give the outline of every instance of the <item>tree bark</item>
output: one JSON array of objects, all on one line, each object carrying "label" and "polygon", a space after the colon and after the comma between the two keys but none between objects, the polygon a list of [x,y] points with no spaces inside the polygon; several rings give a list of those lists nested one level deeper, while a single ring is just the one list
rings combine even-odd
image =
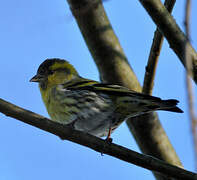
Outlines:
[{"label": "tree bark", "polygon": [[[100,74],[101,80],[105,82],[117,84],[122,85],[136,91],[141,92],[141,88],[139,83],[134,73],[129,65],[126,57],[108,19],[104,9],[101,1],[83,0],[68,0],[69,5],[72,12],[75,17],[79,27],[82,33],[88,47],[99,70]],[[158,119],[157,113],[153,113],[147,119],[147,115],[141,116],[137,118],[128,119],[127,124],[129,128],[133,134],[140,148],[144,153],[152,155],[158,158],[175,165],[181,166],[181,163],[168,138]],[[164,179],[164,176],[157,176],[157,179]]]},{"label": "tree bark", "polygon": [[106,142],[106,141],[91,135],[80,131],[75,130],[69,126],[63,125],[52,121],[46,118],[35,113],[24,109],[10,103],[0,98],[0,112],[6,115],[14,118],[23,122],[31,125],[51,133],[58,136],[62,139],[67,140],[83,145],[92,149],[98,152],[103,153],[110,155],[119,159],[145,168],[151,170],[166,174],[167,176],[171,176],[179,179],[192,180],[197,180],[197,174],[190,172],[180,168],[176,167],[158,159],[150,156],[141,154],[123,147],[115,144]]},{"label": "tree bark", "polygon": [[[180,28],[176,23],[176,22],[168,11],[163,4],[162,4],[160,0],[139,0],[140,2],[146,10],[154,22],[160,30],[167,40],[170,46],[179,58],[182,64],[186,67],[186,64],[184,56],[185,50],[185,45],[187,42],[187,38]],[[191,57],[191,59],[192,69],[188,72],[193,72],[189,74],[197,84],[197,54],[192,46],[188,41],[188,52]]]}]

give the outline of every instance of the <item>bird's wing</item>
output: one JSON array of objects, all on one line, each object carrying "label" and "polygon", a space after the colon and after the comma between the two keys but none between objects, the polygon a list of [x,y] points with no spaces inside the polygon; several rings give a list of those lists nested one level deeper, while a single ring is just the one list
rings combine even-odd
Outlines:
[{"label": "bird's wing", "polygon": [[100,83],[96,81],[85,79],[82,78],[82,79],[71,80],[73,81],[65,84],[63,84],[63,87],[68,90],[87,90],[95,92],[98,92],[113,96],[128,96],[139,99],[155,101],[161,101],[161,99],[157,97],[152,96],[140,93],[130,90],[127,88],[122,86],[110,84]]},{"label": "bird's wing", "polygon": [[157,97],[148,95],[141,93],[136,92],[128,89],[128,88],[122,86],[109,84],[101,83],[94,81],[81,78],[83,79],[78,79],[74,81],[64,84],[63,83],[63,88],[65,88],[65,90],[69,90],[73,91],[78,90],[86,90],[94,92],[99,93],[105,94],[110,96],[123,97],[123,99],[125,99],[124,96],[126,96],[130,97],[129,99],[133,101],[131,102],[142,102],[146,104],[147,105],[151,104],[157,106],[152,106],[152,107],[155,111],[156,109],[167,110],[177,112],[183,112],[182,110],[177,107],[176,106],[179,101],[175,99],[173,99],[163,100]]}]

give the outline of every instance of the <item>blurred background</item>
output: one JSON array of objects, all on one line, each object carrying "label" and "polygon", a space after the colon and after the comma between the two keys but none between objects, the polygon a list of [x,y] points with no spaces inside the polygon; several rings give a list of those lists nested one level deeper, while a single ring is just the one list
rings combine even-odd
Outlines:
[{"label": "blurred background", "polygon": [[[52,0],[32,0],[28,1],[22,0],[9,0],[1,2],[0,11],[0,50],[1,54],[0,65],[0,80],[1,84],[0,93],[0,97],[17,105],[48,117],[36,83],[29,83],[29,79],[36,73],[38,67],[45,59],[54,57],[67,59],[77,69],[81,76],[91,79],[99,80],[99,75],[97,69],[68,6],[67,1],[63,0],[56,1]],[[87,148],[71,142],[61,140],[55,136],[31,126],[5,116],[0,113],[0,139],[1,143],[0,156],[0,180],[23,180],[46,179],[51,180],[55,178],[64,179],[96,180],[105,179],[134,179],[138,180],[143,179],[150,180],[154,179],[152,173],[149,171],[114,158],[107,155],[101,156],[101,154]],[[161,122],[185,168],[192,171],[195,170],[193,147],[186,97],[184,68],[165,39],[158,65],[153,95],[166,99],[171,98],[179,99],[180,103],[179,107],[183,109],[185,113],[181,114],[166,112],[158,112]],[[145,69],[154,33],[156,27],[142,6],[138,1],[127,0],[121,1],[109,0],[104,2],[105,9],[111,22],[115,32],[119,39],[127,57],[141,84],[143,83]],[[136,151],[140,152],[125,123],[124,123],[112,134],[113,142],[129,148]],[[173,15],[180,27],[184,30],[184,13],[185,1],[177,1],[173,11]],[[197,22],[194,18],[197,10],[197,1],[192,1],[191,36],[193,46],[197,51]]]}]

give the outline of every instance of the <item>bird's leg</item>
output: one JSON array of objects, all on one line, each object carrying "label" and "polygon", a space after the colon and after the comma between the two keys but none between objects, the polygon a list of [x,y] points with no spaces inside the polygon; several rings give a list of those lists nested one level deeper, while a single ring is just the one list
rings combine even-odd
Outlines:
[{"label": "bird's leg", "polygon": [[106,142],[111,143],[112,143],[112,139],[113,140],[111,137],[112,129],[112,119],[110,119],[109,122],[109,127],[108,134],[106,138]]},{"label": "bird's leg", "polygon": [[113,140],[111,137],[112,129],[112,121],[110,118],[109,124],[109,128],[107,136],[105,140],[105,141],[107,144],[104,144],[103,149],[101,152],[101,155],[102,157],[106,146],[108,144],[111,144]]},{"label": "bird's leg", "polygon": [[107,137],[106,137],[105,141],[107,144],[104,144],[103,149],[101,152],[101,156],[103,156],[104,152],[105,149],[108,143],[110,145],[112,143],[113,139],[111,137],[111,133],[112,129],[110,126],[108,133]]},{"label": "bird's leg", "polygon": [[108,143],[112,143],[113,139],[111,137],[112,128],[110,127],[108,131],[108,134],[106,139],[105,139]]}]

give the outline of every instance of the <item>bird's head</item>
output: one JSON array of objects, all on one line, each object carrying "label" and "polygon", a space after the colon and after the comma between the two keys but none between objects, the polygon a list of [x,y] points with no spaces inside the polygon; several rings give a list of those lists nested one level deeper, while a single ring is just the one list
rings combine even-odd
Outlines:
[{"label": "bird's head", "polygon": [[50,86],[50,87],[56,85],[65,83],[79,76],[77,72],[74,67],[65,60],[61,59],[53,58],[55,59],[46,59],[39,67],[37,71],[37,74],[29,81],[32,82],[38,82],[40,86],[40,88],[44,90],[45,89]]}]

